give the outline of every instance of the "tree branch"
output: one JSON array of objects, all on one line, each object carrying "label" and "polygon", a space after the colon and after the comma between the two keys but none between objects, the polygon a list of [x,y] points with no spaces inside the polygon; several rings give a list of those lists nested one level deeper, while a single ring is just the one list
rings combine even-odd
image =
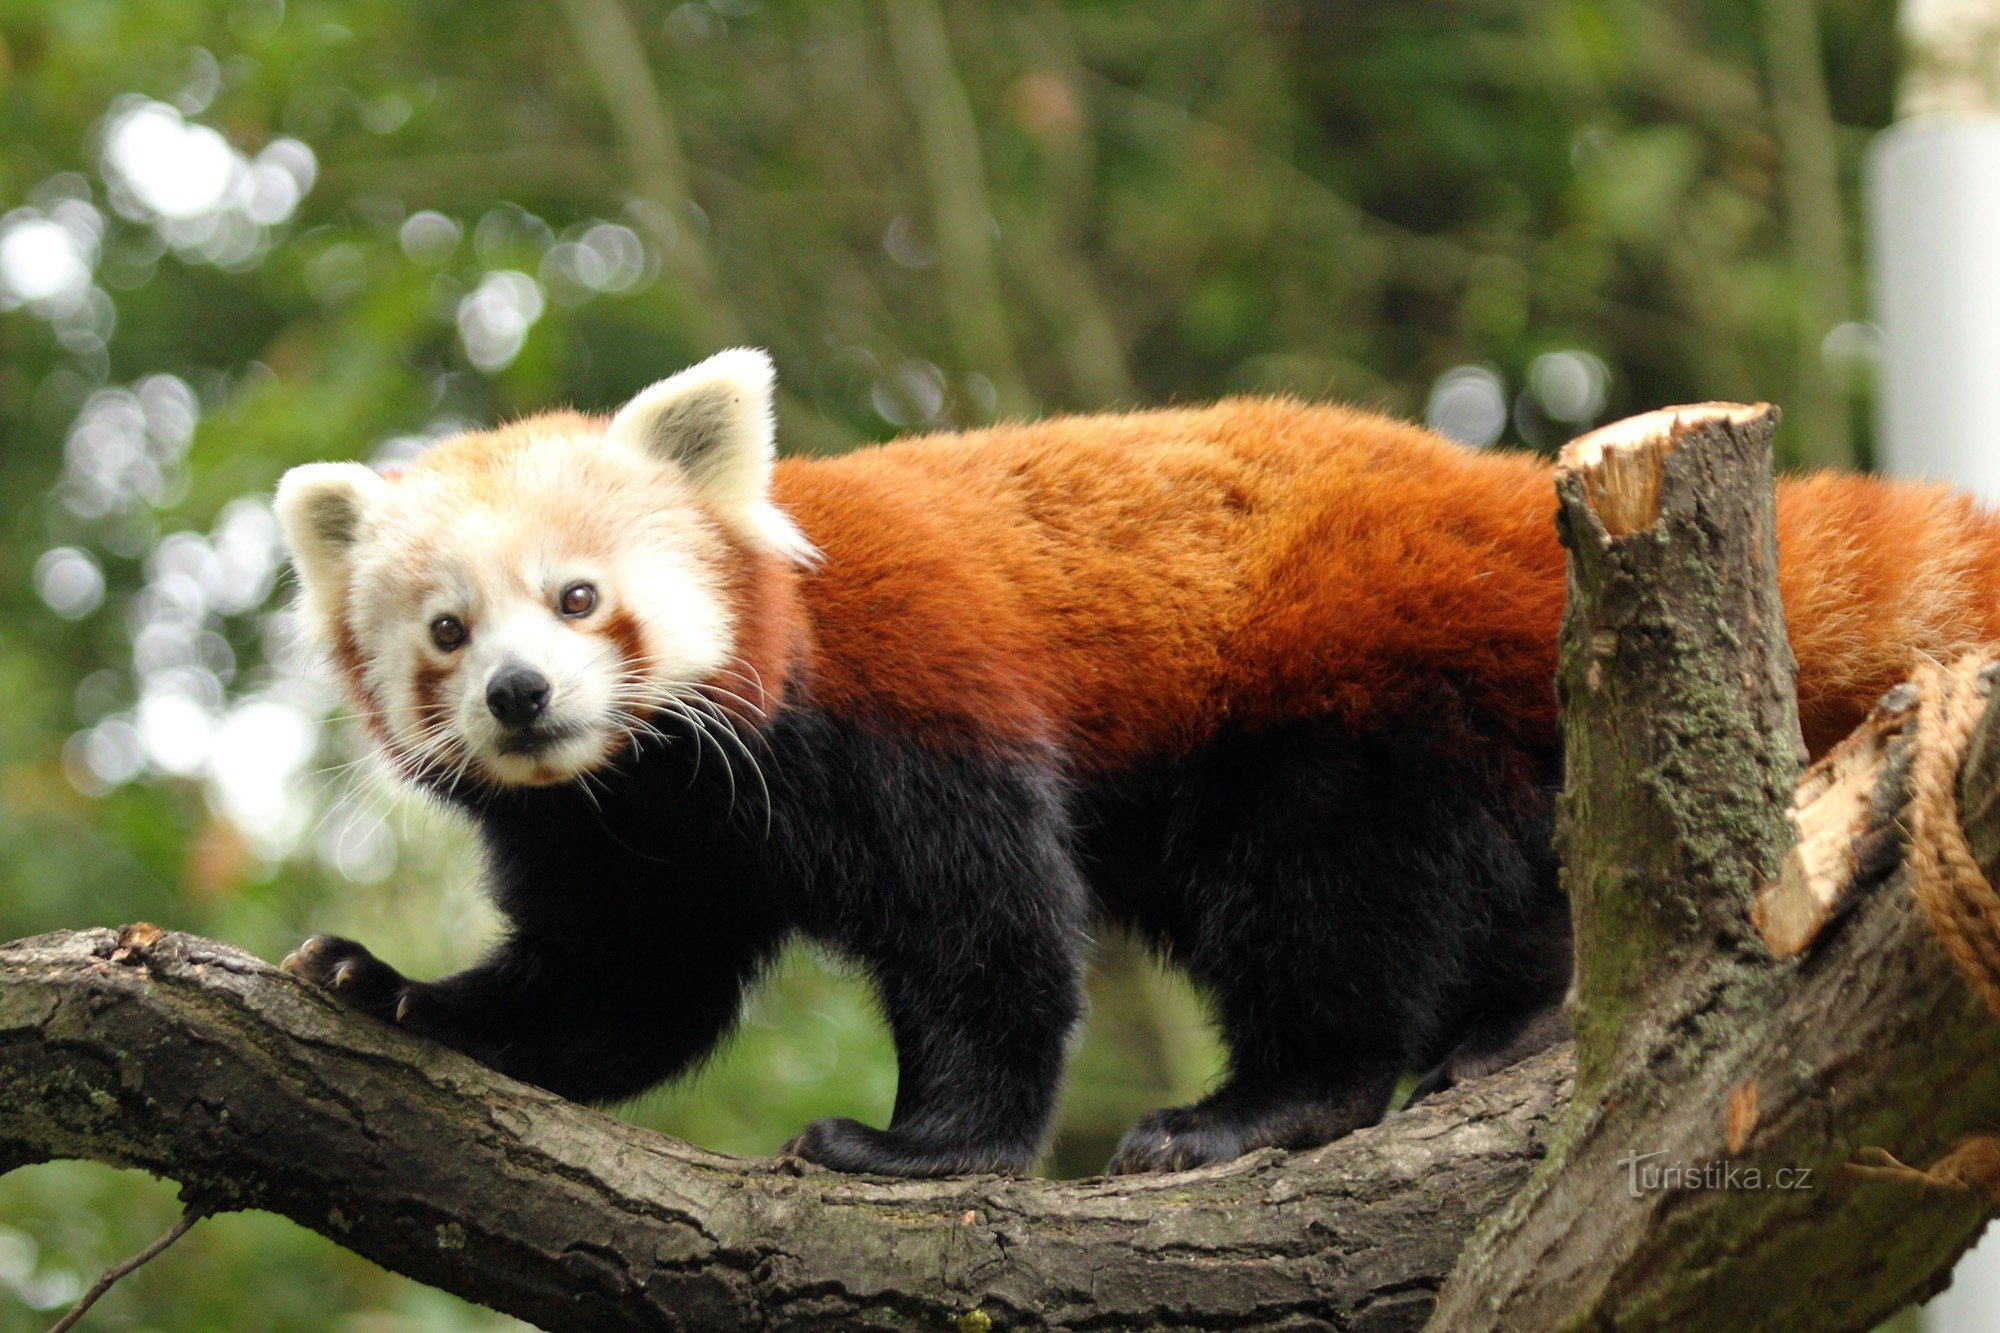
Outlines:
[{"label": "tree branch", "polygon": [[1540,1155],[1567,1091],[1567,1052],[1546,1055],[1306,1156],[1266,1152],[1194,1174],[1063,1183],[990,1177],[920,1183],[844,1177],[779,1159],[736,1159],[702,1151],[513,1082],[463,1058],[339,1006],[259,960],[209,940],[134,930],[51,934],[0,947],[0,1135],[42,1156],[89,1158],[169,1175],[215,1207],[276,1210],[390,1269],[552,1328],[943,1327],[977,1309],[999,1326],[1269,1327],[1302,1317],[1386,1329],[1418,1327],[1470,1228],[1516,1190]]},{"label": "tree branch", "polygon": [[[560,0],[570,31],[597,85],[619,150],[626,162],[634,193],[650,207],[634,219],[649,235],[681,297],[680,316],[699,342],[712,351],[754,341],[754,333],[718,276],[719,267],[697,216],[705,216],[694,201],[687,156],[674,110],[648,60],[643,37],[622,0]],[[808,452],[841,449],[854,443],[808,403],[781,384],[775,397],[783,441]]]},{"label": "tree branch", "polygon": [[540,191],[585,196],[605,196],[623,182],[618,162],[596,146],[572,143],[549,143],[479,151],[435,153],[393,158],[357,158],[328,162],[319,176],[324,192],[341,199],[388,192],[405,199],[413,207],[468,207],[491,202],[495,178],[508,181],[511,189],[527,196]]},{"label": "tree branch", "polygon": [[1770,114],[1779,149],[1780,178],[1794,266],[1801,280],[1795,322],[1796,402],[1804,462],[1812,466],[1854,467],[1856,461],[1847,388],[1827,365],[1822,349],[1827,333],[1851,315],[1851,267],[1843,215],[1837,123],[1830,107],[1816,0],[1760,0],[1770,85]]},{"label": "tree branch", "polygon": [[190,1206],[167,1231],[129,1258],[107,1268],[92,1285],[50,1329],[48,1333],[65,1333],[76,1326],[96,1303],[118,1283],[157,1257],[181,1238],[207,1214]]},{"label": "tree branch", "polygon": [[732,305],[723,296],[705,240],[694,228],[695,214],[687,164],[676,119],[647,60],[643,40],[621,0],[561,0],[572,34],[596,81],[636,192],[659,211],[642,218],[661,254],[663,263],[686,289],[691,318],[699,321],[703,340],[724,346],[745,342],[746,328]]},{"label": "tree branch", "polygon": [[909,101],[930,194],[937,241],[940,293],[956,346],[967,367],[985,373],[995,386],[998,415],[1005,417],[1025,415],[1031,406],[1002,295],[977,120],[954,64],[945,17],[934,0],[883,0],[891,49]]}]

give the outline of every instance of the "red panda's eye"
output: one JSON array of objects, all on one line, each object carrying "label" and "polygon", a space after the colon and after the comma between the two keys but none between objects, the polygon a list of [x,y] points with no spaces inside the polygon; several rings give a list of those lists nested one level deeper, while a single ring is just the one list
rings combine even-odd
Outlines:
[{"label": "red panda's eye", "polygon": [[564,591],[559,602],[561,612],[564,616],[573,618],[588,615],[594,608],[597,601],[597,594],[593,585],[583,582],[570,584]]},{"label": "red panda's eye", "polygon": [[463,645],[467,637],[466,627],[458,617],[451,615],[444,615],[435,619],[431,624],[430,629],[433,640],[439,649],[449,653]]}]

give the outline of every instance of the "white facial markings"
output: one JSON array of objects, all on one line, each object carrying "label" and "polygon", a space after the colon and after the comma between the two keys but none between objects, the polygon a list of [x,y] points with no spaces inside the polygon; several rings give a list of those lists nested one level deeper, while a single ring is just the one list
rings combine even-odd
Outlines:
[{"label": "white facial markings", "polygon": [[[389,746],[407,771],[437,779],[468,777],[511,785],[539,785],[576,778],[625,754],[671,698],[724,669],[734,653],[733,619],[725,592],[729,547],[672,471],[589,437],[524,440],[504,453],[476,460],[479,471],[417,468],[387,488],[367,541],[355,553],[350,623],[363,661],[363,687],[380,708]],[[518,666],[539,675],[547,690],[532,717],[501,720],[487,696],[496,673]],[[586,613],[564,614],[562,595],[578,582],[594,590]],[[445,615],[463,623],[463,641],[441,648],[432,628]]]},{"label": "white facial markings", "polygon": [[628,601],[625,607],[641,629],[646,651],[643,666],[663,683],[693,683],[725,667],[733,650],[733,621],[714,571],[691,563],[672,550],[634,551],[625,560],[619,586],[648,589],[648,597]]},{"label": "white facial markings", "polygon": [[[603,748],[594,733],[609,704],[610,673],[603,669],[598,644],[560,619],[539,589],[517,586],[467,650],[462,668],[465,681],[456,706],[457,727],[484,763],[506,782],[528,782],[544,771],[568,772],[589,762]],[[517,735],[496,716],[487,701],[487,688],[501,671],[519,666],[537,672],[548,682],[548,702],[535,726],[548,740],[531,753],[514,753],[505,748]]]},{"label": "white facial markings", "polygon": [[[640,739],[664,713],[690,719],[715,704],[695,687],[742,677],[732,670],[736,636],[727,565],[748,549],[811,565],[817,552],[771,497],[775,458],[772,364],[760,350],[736,348],[644,390],[607,422],[562,411],[444,442],[390,477],[356,464],[308,464],[285,475],[275,506],[294,556],[309,630],[334,653],[353,699],[402,772],[432,782],[467,775],[504,783],[546,783],[582,776]],[[530,694],[507,690],[486,704],[494,663],[510,660],[539,673]],[[580,579],[592,588],[563,614],[562,591]]]}]

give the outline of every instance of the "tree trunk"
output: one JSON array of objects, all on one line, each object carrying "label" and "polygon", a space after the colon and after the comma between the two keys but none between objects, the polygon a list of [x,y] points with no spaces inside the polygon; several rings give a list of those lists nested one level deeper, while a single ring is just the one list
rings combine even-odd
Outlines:
[{"label": "tree trunk", "polygon": [[[1800,755],[1789,651],[1776,595],[1768,411],[1713,405],[1645,416],[1577,441],[1566,450],[1557,485],[1572,577],[1560,672],[1569,771],[1559,834],[1577,934],[1578,1091],[1550,1154],[1521,1193],[1474,1236],[1440,1300],[1433,1327],[1865,1330],[1904,1304],[1935,1291],[1990,1212],[1984,1193],[1932,1185],[1910,1173],[1852,1171],[1884,1150],[1903,1162],[1935,1163],[1964,1137],[1992,1127],[2000,1099],[2000,1027],[1972,995],[1910,895],[1894,840],[1918,735],[1913,693],[1901,689],[1801,783],[1788,819],[1783,798]],[[1964,774],[1967,832],[1992,855],[2000,774],[1989,746]]]}]

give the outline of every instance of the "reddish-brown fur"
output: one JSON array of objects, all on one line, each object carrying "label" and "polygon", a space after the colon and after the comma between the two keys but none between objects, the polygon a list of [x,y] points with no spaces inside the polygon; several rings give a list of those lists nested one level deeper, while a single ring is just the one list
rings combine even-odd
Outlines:
[{"label": "reddish-brown fur", "polygon": [[[937,737],[1057,743],[1084,769],[1188,752],[1229,724],[1252,729],[1317,717],[1363,727],[1449,678],[1469,701],[1540,743],[1553,742],[1553,675],[1564,584],[1549,463],[1528,454],[1466,451],[1424,430],[1364,412],[1252,398],[1204,408],[1069,418],[906,440],[833,458],[781,461],[774,496],[825,556],[811,571],[717,536],[737,638],[733,673],[708,683],[735,709],[761,715],[790,671],[803,672],[824,707]],[[2000,639],[2000,523],[1972,501],[1944,489],[1828,473],[1779,483],[1781,585],[1797,657],[1803,728],[1815,754],[1846,733],[1920,653],[1941,658]],[[565,412],[460,440],[421,464],[451,468],[473,500],[505,501],[510,447],[543,432],[588,437],[604,423]],[[373,731],[383,734],[352,627],[342,625],[333,656]],[[597,626],[632,664],[646,657],[637,625],[615,614]],[[551,515],[587,519],[588,497],[547,496]],[[589,522],[576,522],[580,543],[597,541]]]},{"label": "reddish-brown fur", "polygon": [[730,712],[757,720],[765,718],[782,697],[782,686],[809,641],[797,577],[792,566],[784,558],[768,552],[750,550],[733,540],[729,545],[733,564],[725,592],[737,625],[732,667],[727,677],[710,682],[716,702]]},{"label": "reddish-brown fur", "polygon": [[[1188,751],[1229,724],[1251,729],[1322,716],[1365,726],[1446,676],[1474,703],[1541,741],[1553,740],[1552,676],[1565,586],[1549,464],[1529,455],[1464,450],[1420,429],[1347,409],[1242,399],[1204,409],[1074,418],[904,441],[835,458],[781,462],[775,497],[826,556],[819,569],[796,576],[815,647],[807,665],[814,694],[827,707],[938,733],[1059,742],[1086,769]],[[2000,639],[2000,526],[1974,503],[1940,489],[1829,475],[1782,483],[1779,502],[1782,584],[1798,658],[1804,731],[1815,753],[1846,732],[1920,652],[1941,656]],[[766,568],[759,640],[778,641],[772,598],[782,581]]]}]

